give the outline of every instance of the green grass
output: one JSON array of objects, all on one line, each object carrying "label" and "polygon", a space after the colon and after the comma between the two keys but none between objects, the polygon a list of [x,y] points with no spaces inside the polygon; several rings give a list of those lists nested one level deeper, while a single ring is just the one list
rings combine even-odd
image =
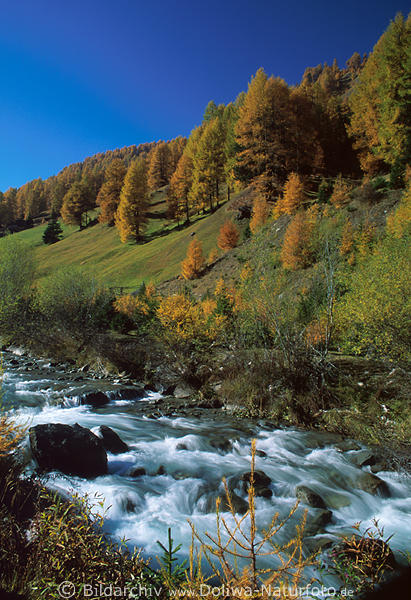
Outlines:
[{"label": "green grass", "polygon": [[219,229],[227,217],[227,206],[223,205],[213,214],[199,217],[188,227],[178,230],[174,224],[169,224],[162,214],[165,210],[164,194],[160,192],[154,195],[150,212],[160,215],[150,219],[146,230],[147,242],[139,244],[132,242],[121,244],[116,228],[98,224],[81,231],[76,227],[63,225],[64,239],[50,246],[43,245],[42,238],[46,225],[39,226],[14,235],[28,244],[34,251],[38,265],[38,278],[43,278],[59,268],[69,265],[80,265],[89,269],[104,283],[111,286],[137,287],[142,281],[158,283],[178,275],[189,244],[192,239],[190,233],[195,232],[197,238],[202,242],[205,258],[216,243]]}]

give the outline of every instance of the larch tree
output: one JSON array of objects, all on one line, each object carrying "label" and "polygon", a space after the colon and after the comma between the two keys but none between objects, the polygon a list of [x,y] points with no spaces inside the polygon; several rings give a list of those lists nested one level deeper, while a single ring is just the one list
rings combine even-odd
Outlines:
[{"label": "larch tree", "polygon": [[171,155],[169,145],[165,142],[161,141],[155,147],[150,160],[147,176],[148,186],[151,192],[165,185],[169,182]]},{"label": "larch tree", "polygon": [[350,198],[350,194],[352,187],[348,182],[344,180],[340,174],[335,180],[332,195],[331,193],[330,202],[337,208],[341,208],[348,203]]},{"label": "larch tree", "polygon": [[217,243],[219,248],[225,251],[227,251],[237,246],[239,239],[239,229],[232,220],[228,220],[221,226],[220,230]]},{"label": "larch tree", "polygon": [[198,143],[196,151],[193,157],[193,180],[190,192],[191,203],[200,209],[204,209],[208,207],[213,211],[215,203],[218,205],[221,191],[220,187],[224,180],[224,170],[225,162],[224,149],[225,137],[223,128],[220,117],[216,117],[205,125],[204,129]]},{"label": "larch tree", "polygon": [[149,205],[146,163],[144,157],[139,157],[132,162],[127,171],[120,197],[120,201],[115,218],[115,224],[119,232],[120,238],[123,243],[132,238],[137,241],[139,240],[147,222],[147,217],[146,213]]},{"label": "larch tree", "polygon": [[115,214],[120,201],[120,196],[125,177],[127,170],[124,162],[120,159],[114,159],[105,170],[105,180],[99,191],[97,198],[97,203],[100,207],[99,221],[102,223],[106,223],[111,226],[114,225]]},{"label": "larch tree", "polygon": [[194,239],[189,245],[186,258],[183,260],[181,274],[186,279],[194,279],[198,278],[201,274],[205,266],[206,261],[203,254],[202,245],[199,240]]},{"label": "larch tree", "polygon": [[189,197],[189,193],[192,183],[193,161],[188,152],[183,152],[178,162],[177,167],[171,178],[169,188],[167,194],[167,198],[168,218],[172,220],[185,220],[186,224],[190,222],[191,208]]},{"label": "larch tree", "polygon": [[89,187],[85,181],[81,180],[82,181],[75,181],[64,196],[61,212],[61,216],[65,224],[72,225],[76,225],[80,227],[80,229],[87,225],[87,212],[93,208],[93,200],[91,196]]},{"label": "larch tree", "polygon": [[254,182],[257,186],[260,192],[270,201],[278,191],[278,187],[283,185],[286,177],[286,166],[287,156],[292,149],[287,146],[286,133],[290,127],[291,113],[289,99],[290,92],[288,86],[282,79],[272,77],[268,78],[263,69],[259,69],[250,82],[244,101],[239,110],[239,115],[236,127],[236,140],[239,147],[236,172],[237,178],[246,183]]},{"label": "larch tree", "polygon": [[348,132],[356,139],[355,145],[358,151],[362,168],[366,173],[374,174],[384,162],[392,167],[397,163],[405,164],[411,153],[411,111],[409,94],[411,74],[411,13],[406,20],[400,14],[390,24],[387,30],[378,41],[361,72],[349,98],[349,104],[352,114]]},{"label": "larch tree", "polygon": [[284,268],[290,270],[296,270],[307,267],[310,263],[312,258],[311,238],[313,229],[313,222],[305,211],[299,211],[292,219],[288,226],[284,236],[283,244],[280,256]]},{"label": "larch tree", "polygon": [[254,200],[250,222],[250,229],[253,234],[257,232],[266,222],[270,214],[270,208],[265,197],[261,196],[257,196]]},{"label": "larch tree", "polygon": [[294,215],[299,209],[303,208],[307,198],[306,197],[302,180],[298,174],[293,172],[289,176],[284,187],[283,195],[280,198],[277,203],[274,210],[274,216],[278,217],[282,214]]}]

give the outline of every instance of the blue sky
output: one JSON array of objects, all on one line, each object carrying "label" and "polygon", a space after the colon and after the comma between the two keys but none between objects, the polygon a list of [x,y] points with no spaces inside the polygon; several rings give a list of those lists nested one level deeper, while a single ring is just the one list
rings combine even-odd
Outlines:
[{"label": "blue sky", "polygon": [[213,98],[217,103],[233,100],[241,90],[246,90],[250,76],[262,65],[269,74],[281,76],[290,84],[299,82],[305,67],[336,58],[341,66],[355,52],[369,52],[398,10],[407,15],[409,5],[401,0],[373,0],[336,2],[291,0],[209,0],[205,3],[194,0],[70,0],[18,0],[12,4],[9,0],[0,0],[0,72],[2,89],[0,96],[0,190],[20,185],[31,179],[55,174],[66,165],[107,149],[188,134],[200,121],[206,104]]}]

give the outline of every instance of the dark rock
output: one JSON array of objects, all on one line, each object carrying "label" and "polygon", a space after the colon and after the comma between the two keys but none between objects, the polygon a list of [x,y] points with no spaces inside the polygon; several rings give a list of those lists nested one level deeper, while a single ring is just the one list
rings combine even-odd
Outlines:
[{"label": "dark rock", "polygon": [[162,465],[160,465],[156,473],[156,475],[165,475],[166,473],[165,467]]},{"label": "dark rock", "polygon": [[131,477],[140,477],[146,475],[146,469],[142,467],[139,467],[132,470],[129,475]]},{"label": "dark rock", "polygon": [[304,485],[299,485],[296,489],[296,495],[297,499],[306,504],[312,507],[317,508],[325,509],[326,505],[324,501],[321,496],[312,490],[308,487]]},{"label": "dark rock", "polygon": [[221,439],[223,440],[210,440],[210,446],[218,450],[220,450],[224,452],[230,452],[232,449],[232,444],[231,440],[225,439]]},{"label": "dark rock", "polygon": [[326,535],[321,535],[317,536],[312,536],[304,538],[304,545],[306,546],[310,553],[314,553],[320,551],[322,551],[331,547],[335,544],[335,538],[330,537]]},{"label": "dark rock", "polygon": [[389,470],[389,466],[387,462],[383,460],[381,461],[376,463],[371,466],[371,472],[373,473],[377,473],[377,472]]},{"label": "dark rock", "polygon": [[176,385],[172,384],[172,385],[167,386],[167,388],[162,392],[164,396],[171,396],[173,395],[176,388]]},{"label": "dark rock", "polygon": [[117,433],[113,431],[110,427],[103,425],[99,427],[99,436],[102,440],[104,448],[109,452],[113,454],[120,454],[127,451],[129,449],[126,443],[121,439]]},{"label": "dark rock", "polygon": [[359,444],[352,440],[343,440],[342,442],[335,444],[335,448],[341,452],[345,452],[357,450],[361,450]]},{"label": "dark rock", "polygon": [[187,448],[186,444],[182,443],[178,443],[176,446],[176,450],[188,450],[188,446]]},{"label": "dark rock", "polygon": [[361,467],[376,464],[377,460],[373,453],[368,450],[360,450],[355,452],[348,455],[349,460],[354,464],[359,467]]},{"label": "dark rock", "polygon": [[314,515],[308,515],[304,532],[304,536],[312,536],[316,535],[323,530],[325,526],[331,522],[332,518],[332,511],[325,509],[318,509]]},{"label": "dark rock", "polygon": [[127,497],[125,497],[121,502],[121,506],[124,512],[131,513],[135,512],[137,505],[131,498]]},{"label": "dark rock", "polygon": [[[268,498],[272,497],[272,490],[268,487],[272,483],[270,478],[264,473],[262,471],[256,470],[254,473],[254,487],[256,496]],[[247,493],[250,484],[251,472],[243,473],[241,477],[243,491]]]},{"label": "dark rock", "polygon": [[264,451],[260,450],[256,450],[256,455],[259,457],[263,457],[263,458],[267,456],[267,455]]},{"label": "dark rock", "polygon": [[110,399],[105,393],[100,391],[96,392],[90,392],[80,397],[80,405],[90,405],[96,408],[103,406],[109,403]]},{"label": "dark rock", "polygon": [[193,477],[193,475],[189,473],[185,472],[177,472],[173,474],[173,478],[177,480],[183,480],[188,479]]},{"label": "dark rock", "polygon": [[[216,504],[218,497],[220,500],[220,510],[223,512],[230,512],[230,508],[226,494],[224,492],[218,493],[210,494],[207,498],[204,511],[207,513],[212,513],[216,511]],[[231,493],[230,496],[233,508],[236,513],[242,515],[246,513],[248,509],[248,504],[245,500],[235,493]]]},{"label": "dark rock", "polygon": [[213,409],[217,409],[222,407],[223,405],[222,401],[218,398],[216,397],[212,397],[214,398],[207,398],[200,401],[197,405],[198,408]]},{"label": "dark rock", "polygon": [[381,479],[375,475],[367,472],[363,472],[357,480],[355,487],[356,487],[366,492],[374,495],[378,495],[386,498],[390,496],[388,485]]},{"label": "dark rock", "polygon": [[125,387],[115,390],[114,392],[110,392],[110,397],[115,398],[113,399],[129,400],[142,399],[145,395],[144,390],[139,387]]},{"label": "dark rock", "polygon": [[77,424],[71,426],[64,424],[42,424],[29,429],[30,444],[33,456],[41,470],[58,470],[68,475],[76,475],[82,477],[92,478],[107,473],[107,455],[101,439],[95,435],[88,429],[84,428]]}]

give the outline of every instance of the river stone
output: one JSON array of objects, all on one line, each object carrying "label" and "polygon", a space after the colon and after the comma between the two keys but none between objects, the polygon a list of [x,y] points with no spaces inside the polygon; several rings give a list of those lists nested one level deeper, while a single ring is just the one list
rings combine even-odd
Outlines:
[{"label": "river stone", "polygon": [[101,439],[94,434],[88,429],[84,428],[77,424],[73,426],[55,423],[57,424],[41,424],[29,429],[30,444],[33,456],[41,470],[58,470],[68,475],[76,475],[82,477],[91,478],[107,474],[107,455]]},{"label": "river stone", "polygon": [[314,536],[323,531],[324,527],[331,522],[332,518],[332,511],[325,509],[317,509],[314,515],[308,514],[306,524],[304,531],[304,536]]},{"label": "river stone", "polygon": [[326,505],[324,501],[321,496],[312,490],[308,487],[304,485],[300,485],[296,487],[296,495],[297,499],[306,504],[314,508],[320,508],[325,509]]},{"label": "river stone", "polygon": [[80,397],[80,405],[88,405],[92,406],[96,408],[103,406],[109,403],[110,399],[105,393],[100,391],[96,392],[90,392]]},{"label": "river stone", "polygon": [[349,460],[356,466],[361,467],[375,464],[377,462],[375,457],[373,453],[368,450],[360,450],[355,452],[348,455]]},{"label": "river stone", "polygon": [[[272,483],[270,478],[264,473],[262,471],[256,470],[254,473],[254,487],[256,496],[268,498],[272,497],[272,490],[268,487]],[[251,472],[241,474],[242,488],[244,492],[248,492],[249,486],[250,484]]]},{"label": "river stone", "polygon": [[103,445],[105,449],[113,454],[120,454],[127,451],[129,449],[126,443],[121,439],[117,433],[113,431],[110,427],[103,425],[99,427],[99,436],[102,440]]},{"label": "river stone", "polygon": [[190,385],[186,383],[179,383],[175,388],[173,394],[175,398],[182,399],[188,398],[193,396],[196,394],[196,390]]},{"label": "river stone", "polygon": [[132,470],[129,475],[131,477],[140,477],[146,475],[146,469],[143,467],[139,467]]},{"label": "river stone", "polygon": [[331,509],[338,510],[345,507],[350,505],[351,501],[349,497],[345,495],[331,492],[324,495],[326,505]]},{"label": "river stone", "polygon": [[375,495],[381,496],[386,498],[390,496],[389,488],[385,481],[384,481],[375,475],[364,471],[356,481],[356,487],[368,493]]},{"label": "river stone", "polygon": [[186,444],[179,442],[176,446],[176,450],[188,450],[188,448]]},{"label": "river stone", "polygon": [[343,440],[342,442],[335,444],[335,448],[339,451],[342,452],[346,452],[351,451],[360,450],[360,448],[359,444],[352,440]]},{"label": "river stone", "polygon": [[[220,510],[223,512],[230,512],[230,509],[226,494],[224,492],[220,493],[210,494],[207,498],[204,511],[207,513],[212,513],[216,511],[216,502],[219,497],[220,499]],[[246,513],[248,509],[248,503],[242,498],[238,495],[234,493],[230,493],[231,500],[235,513],[242,515]]]},{"label": "river stone", "polygon": [[376,473],[381,471],[385,471],[389,470],[389,466],[387,462],[383,460],[371,466],[371,471],[372,473]]},{"label": "river stone", "polygon": [[335,544],[336,538],[325,535],[320,535],[316,536],[309,536],[304,538],[304,544],[310,553],[314,553],[320,551],[322,551],[331,547]]}]

